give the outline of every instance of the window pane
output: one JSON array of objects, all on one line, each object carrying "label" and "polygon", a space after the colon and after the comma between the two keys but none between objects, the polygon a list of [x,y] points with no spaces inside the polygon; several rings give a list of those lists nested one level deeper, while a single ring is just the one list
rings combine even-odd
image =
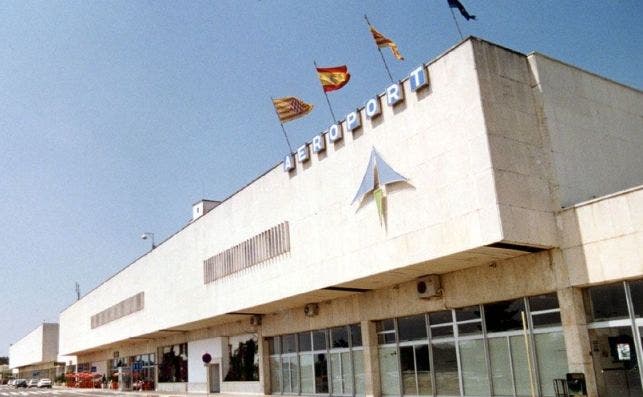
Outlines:
[{"label": "window pane", "polygon": [[290,362],[288,357],[284,357],[282,363],[282,385],[283,389],[282,389],[284,393],[288,393],[292,392],[291,384],[290,371]]},{"label": "window pane", "polygon": [[545,310],[555,309],[559,307],[558,301],[556,293],[552,293],[550,294],[541,295],[537,296],[529,297],[529,304],[531,312]]},{"label": "window pane", "polygon": [[281,366],[279,357],[270,357],[270,367],[271,385],[272,393],[281,393],[281,382],[280,378]]},{"label": "window pane", "polygon": [[413,346],[406,346],[404,347],[400,347],[400,364],[402,380],[403,390],[403,394],[408,395],[416,395],[417,393],[415,381],[415,366],[414,361]]},{"label": "window pane", "polygon": [[527,396],[531,395],[530,386],[529,368],[524,337],[521,335],[519,336],[514,336],[510,337],[510,341],[512,360],[514,374],[517,393],[522,396]]},{"label": "window pane", "polygon": [[534,335],[536,352],[538,363],[539,375],[543,393],[544,396],[555,396],[553,385],[553,379],[562,378],[566,378],[567,368],[567,359],[564,338],[562,332],[539,334]]},{"label": "window pane", "polygon": [[449,323],[453,321],[452,316],[452,314],[450,310],[446,310],[444,311],[437,312],[431,313],[429,315],[429,321],[430,325],[434,325],[438,324]]},{"label": "window pane", "polygon": [[513,300],[493,303],[484,305],[484,312],[487,329],[488,332],[498,332],[522,329],[522,324],[521,313],[524,309],[524,303],[522,299]]},{"label": "window pane", "polygon": [[481,322],[474,322],[476,323],[471,323],[459,324],[458,327],[458,331],[460,336],[464,335],[481,334],[482,332],[482,326]]},{"label": "window pane", "polygon": [[323,353],[315,354],[315,393],[328,393],[328,368],[327,355]]},{"label": "window pane", "polygon": [[507,338],[503,337],[501,338],[493,338],[488,340],[490,357],[491,369],[494,393],[495,396],[513,396],[513,390],[511,372],[509,357],[509,350]]},{"label": "window pane", "polygon": [[299,391],[299,378],[298,357],[296,356],[291,356],[289,362],[290,360],[290,375],[292,392],[294,393],[298,393]]},{"label": "window pane", "polygon": [[290,335],[285,335],[281,337],[282,341],[282,352],[285,353],[291,353],[296,352],[296,345],[295,340],[296,334],[288,334]]},{"label": "window pane", "polygon": [[313,362],[313,354],[300,354],[300,367],[301,389],[301,393],[314,393],[314,385]]},{"label": "window pane", "polygon": [[628,317],[628,313],[624,288],[621,283],[611,285],[592,287],[588,289],[590,298],[592,320],[597,321],[618,318],[624,318]]},{"label": "window pane", "polygon": [[341,327],[331,328],[331,348],[338,348],[349,347],[348,338],[348,331],[347,327],[343,326]]},{"label": "window pane", "polygon": [[365,385],[364,371],[364,367],[363,350],[354,350],[353,353],[353,367],[355,375],[355,395],[364,395],[365,393],[364,389]]},{"label": "window pane", "polygon": [[314,350],[326,350],[326,332],[323,330],[319,331],[313,331],[313,346]]},{"label": "window pane", "polygon": [[453,336],[453,326],[450,324],[445,326],[431,327],[431,337],[434,338],[442,337]]},{"label": "window pane", "polygon": [[378,344],[386,344],[395,343],[395,333],[385,333],[383,334],[379,334],[378,337]]},{"label": "window pane", "polygon": [[413,340],[426,339],[426,330],[425,319],[424,315],[419,315],[417,316],[406,317],[398,319],[398,324],[399,340],[400,342]]},{"label": "window pane", "polygon": [[332,394],[335,395],[343,394],[342,369],[341,357],[339,353],[332,353],[330,356],[331,369],[332,381]]},{"label": "window pane", "polygon": [[467,340],[459,342],[460,361],[462,373],[464,392],[464,396],[483,395],[489,395],[489,390],[488,373],[487,373],[483,339]]},{"label": "window pane", "polygon": [[398,359],[396,349],[395,347],[384,347],[379,349],[379,357],[380,371],[382,394],[385,395],[400,395],[400,390],[398,370]]},{"label": "window pane", "polygon": [[342,375],[343,387],[343,394],[353,394],[353,380],[351,360],[351,356],[349,352],[340,352],[341,358]]},{"label": "window pane", "polygon": [[635,315],[637,317],[643,317],[643,280],[633,282],[629,283]]},{"label": "window pane", "polygon": [[439,395],[460,395],[457,362],[455,347],[451,341],[446,343],[437,343],[432,345],[434,368],[436,383],[436,390]]},{"label": "window pane", "polygon": [[467,308],[455,309],[456,317],[457,321],[461,321],[477,319],[481,319],[480,310],[480,306],[472,306]]},{"label": "window pane", "polygon": [[312,350],[311,341],[311,333],[309,332],[306,332],[298,334],[299,344],[299,351],[301,352],[310,351]]},{"label": "window pane", "polygon": [[547,313],[532,315],[532,322],[535,328],[550,326],[555,325],[561,325],[561,317],[559,312],[555,312],[553,313]]},{"label": "window pane", "polygon": [[393,319],[384,319],[386,320],[377,321],[376,324],[376,331],[378,332],[389,331],[393,331],[394,329],[394,323]]},{"label": "window pane", "polygon": [[418,395],[432,395],[432,384],[430,370],[430,363],[429,358],[428,345],[414,345],[415,351],[416,368],[418,387],[419,388]]},{"label": "window pane", "polygon": [[362,342],[361,325],[359,324],[352,324],[354,325],[350,325],[351,338],[352,346],[355,347],[362,346]]}]

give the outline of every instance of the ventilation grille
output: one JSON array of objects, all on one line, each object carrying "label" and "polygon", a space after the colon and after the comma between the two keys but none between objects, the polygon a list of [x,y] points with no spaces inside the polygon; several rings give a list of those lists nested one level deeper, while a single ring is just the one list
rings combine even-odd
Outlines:
[{"label": "ventilation grille", "polygon": [[144,308],[144,292],[141,292],[116,304],[96,314],[91,317],[91,328],[93,329],[128,315],[141,310]]},{"label": "ventilation grille", "polygon": [[204,261],[204,284],[206,284],[255,265],[275,257],[284,253],[289,252],[290,248],[289,229],[288,222],[284,222],[255,236]]}]

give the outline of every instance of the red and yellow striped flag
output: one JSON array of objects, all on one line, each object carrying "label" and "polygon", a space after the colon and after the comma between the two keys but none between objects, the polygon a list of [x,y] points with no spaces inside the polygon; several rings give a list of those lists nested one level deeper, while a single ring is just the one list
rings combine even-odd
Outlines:
[{"label": "red and yellow striped flag", "polygon": [[314,105],[306,103],[297,97],[290,96],[287,97],[272,99],[276,111],[281,124],[304,116],[311,112]]},{"label": "red and yellow striped flag", "polygon": [[380,48],[389,47],[396,59],[400,60],[404,60],[404,58],[401,54],[395,42],[388,38],[383,35],[379,32],[370,24],[370,30],[375,41],[377,46]]},{"label": "red and yellow striped flag", "polygon": [[320,81],[323,88],[324,92],[328,92],[340,89],[348,83],[350,79],[350,75],[348,72],[346,64],[341,66],[320,68],[322,67],[316,67],[317,72],[319,76]]}]

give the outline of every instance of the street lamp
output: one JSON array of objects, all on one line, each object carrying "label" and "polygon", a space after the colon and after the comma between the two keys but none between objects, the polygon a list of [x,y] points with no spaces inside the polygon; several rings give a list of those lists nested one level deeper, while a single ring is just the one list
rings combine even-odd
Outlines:
[{"label": "street lamp", "polygon": [[151,249],[157,248],[156,247],[154,237],[154,233],[146,232],[141,235],[141,239],[146,240],[149,238],[150,240],[151,238],[152,245]]}]

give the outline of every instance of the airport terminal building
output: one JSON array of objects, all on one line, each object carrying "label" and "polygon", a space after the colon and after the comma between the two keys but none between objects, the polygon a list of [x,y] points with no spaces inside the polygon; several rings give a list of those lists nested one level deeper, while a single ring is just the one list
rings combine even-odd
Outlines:
[{"label": "airport terminal building", "polygon": [[193,221],[63,311],[60,316],[60,353],[77,356],[79,371],[96,372],[121,382],[120,387],[195,393],[213,392],[284,395],[383,396],[519,396],[554,396],[556,380],[571,377],[573,387],[585,382],[589,396],[640,396],[643,373],[639,363],[643,348],[643,93],[537,53],[522,54],[476,38],[468,38],[363,104],[281,163],[224,201],[201,201],[193,207]]},{"label": "airport terminal building", "polygon": [[58,357],[59,329],[59,324],[55,323],[43,323],[9,347],[9,366],[13,372],[14,378],[35,379],[45,378],[54,379],[64,373],[66,362],[60,360],[66,360],[67,357]]}]

